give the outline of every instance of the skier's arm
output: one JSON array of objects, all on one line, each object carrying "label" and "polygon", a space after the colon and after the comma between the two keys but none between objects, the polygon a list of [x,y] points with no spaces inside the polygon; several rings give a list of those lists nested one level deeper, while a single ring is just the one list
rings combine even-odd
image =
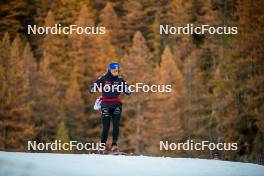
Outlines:
[{"label": "skier's arm", "polygon": [[103,81],[103,77],[99,77],[89,88],[89,92],[92,93],[97,92],[95,91],[100,90],[100,85],[102,85]]}]

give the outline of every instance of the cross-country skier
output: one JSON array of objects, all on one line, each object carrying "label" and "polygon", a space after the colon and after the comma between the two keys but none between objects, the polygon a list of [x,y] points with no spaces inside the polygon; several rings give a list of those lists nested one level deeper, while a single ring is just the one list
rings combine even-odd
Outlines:
[{"label": "cross-country skier", "polygon": [[[100,107],[102,114],[102,122],[103,128],[101,134],[101,143],[104,143],[106,146],[111,119],[113,124],[112,141],[111,150],[113,153],[117,153],[119,151],[117,143],[119,134],[119,128],[121,116],[122,109],[122,105],[120,97],[120,95],[122,92],[129,96],[131,93],[128,88],[128,84],[127,83],[120,75],[120,66],[117,62],[113,62],[108,65],[108,69],[106,73],[102,76],[97,79],[91,88],[91,92],[95,92],[98,88],[102,94],[100,98]],[[104,149],[106,150],[99,150],[100,155],[101,154],[106,154],[108,150]],[[110,86],[111,90],[108,90]],[[99,89],[102,88],[101,90]]]}]

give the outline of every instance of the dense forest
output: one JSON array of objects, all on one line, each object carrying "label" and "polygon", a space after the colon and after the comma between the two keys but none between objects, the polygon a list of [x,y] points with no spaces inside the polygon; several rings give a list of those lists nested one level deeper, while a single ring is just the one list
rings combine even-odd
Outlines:
[{"label": "dense forest", "polygon": [[[139,154],[212,158],[217,154],[221,159],[250,162],[263,163],[264,153],[264,75],[264,61],[263,57],[264,37],[263,25],[264,17],[263,11],[264,1],[259,0],[115,0],[1,0],[0,7],[0,150],[11,151],[27,151],[27,141],[49,142],[58,139],[65,141],[74,140],[81,142],[98,142],[101,128],[100,112],[93,111],[93,104],[98,94],[92,95],[88,93],[88,87],[101,75],[105,72],[109,63],[113,60],[120,62],[122,76],[131,84],[142,82],[148,84],[171,84],[173,91],[169,93],[134,93],[129,97],[123,97],[123,112],[119,145],[123,150]],[[159,150],[159,141],[185,141],[189,139],[198,141],[207,140],[214,142],[238,142],[238,151],[175,151],[165,152]],[[159,35],[159,27],[162,23],[176,26],[209,24],[213,26],[238,26],[238,35]],[[86,26],[105,26],[107,30],[106,35],[28,35],[27,28],[28,24],[42,26],[53,26],[54,24]]]}]

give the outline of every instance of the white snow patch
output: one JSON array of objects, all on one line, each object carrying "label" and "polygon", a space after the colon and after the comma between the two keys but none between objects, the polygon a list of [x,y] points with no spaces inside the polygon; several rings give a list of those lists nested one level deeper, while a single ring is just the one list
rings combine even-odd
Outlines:
[{"label": "white snow patch", "polygon": [[61,154],[39,153],[30,153],[8,152],[0,152],[0,176],[77,176],[152,176],[264,176],[264,166],[248,163],[232,162],[216,160],[197,159],[185,158],[156,157],[138,156],[121,156],[86,154]]}]

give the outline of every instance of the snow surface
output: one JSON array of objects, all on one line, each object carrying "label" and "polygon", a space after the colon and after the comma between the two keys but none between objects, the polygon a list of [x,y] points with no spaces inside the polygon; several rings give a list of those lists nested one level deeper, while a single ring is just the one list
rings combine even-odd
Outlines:
[{"label": "snow surface", "polygon": [[39,153],[29,153],[7,152],[0,152],[0,176],[264,176],[264,166],[254,164],[213,160],[182,158],[158,157],[136,156],[121,156],[88,154],[61,154]]}]

